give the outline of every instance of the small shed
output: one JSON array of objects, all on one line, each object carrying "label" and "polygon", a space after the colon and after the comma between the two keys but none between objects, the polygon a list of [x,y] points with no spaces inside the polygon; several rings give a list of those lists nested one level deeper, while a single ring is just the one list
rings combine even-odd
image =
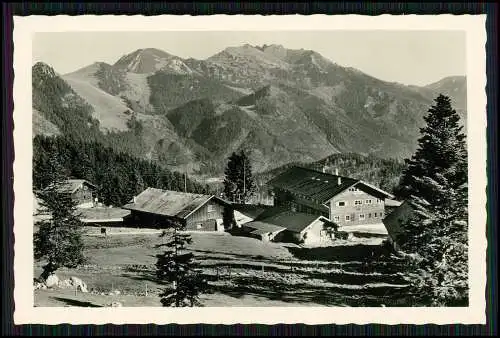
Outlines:
[{"label": "small shed", "polygon": [[404,201],[390,214],[383,220],[383,222],[388,232],[390,241],[395,249],[399,250],[398,241],[401,235],[404,231],[404,222],[412,218],[415,214],[415,208],[413,204],[409,201]]},{"label": "small shed", "polygon": [[[254,224],[260,225],[263,231],[269,229],[268,232],[274,228],[270,227],[274,225],[276,233],[273,238],[276,241],[291,241],[308,245],[319,245],[334,239],[334,234],[337,228],[336,224],[332,222],[325,217],[311,214],[295,212],[281,208],[273,208],[264,212],[254,221],[244,225],[250,227]],[[278,231],[281,227],[285,230]]]},{"label": "small shed", "polygon": [[272,224],[267,223],[258,221],[253,221],[247,223],[243,225],[244,229],[248,236],[259,239],[263,241],[279,241],[281,236],[278,236],[284,232],[286,228]]}]

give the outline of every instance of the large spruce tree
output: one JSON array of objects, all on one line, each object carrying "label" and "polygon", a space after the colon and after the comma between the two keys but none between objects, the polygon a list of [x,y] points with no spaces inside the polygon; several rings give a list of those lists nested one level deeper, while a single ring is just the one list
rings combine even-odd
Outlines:
[{"label": "large spruce tree", "polygon": [[460,117],[452,107],[450,98],[441,94],[435,99],[435,104],[428,110],[429,114],[423,118],[427,124],[420,130],[422,135],[418,142],[418,147],[412,158],[405,161],[406,165],[397,193],[402,197],[406,198],[413,195],[424,199],[434,207],[439,208],[453,204],[456,200],[453,196],[448,194],[447,188],[455,191],[467,181],[467,160],[466,137],[463,132],[460,123]]},{"label": "large spruce tree", "polygon": [[64,186],[66,182],[64,171],[55,158],[50,161],[53,172],[50,173],[51,181],[47,187],[41,190],[36,191],[35,195],[39,200],[40,205],[38,214],[46,217],[36,223],[38,230],[34,235],[34,253],[35,259],[45,259],[47,263],[43,268],[40,278],[43,282],[47,277],[61,267],[75,267],[84,262],[82,234],[83,225],[79,219],[75,203],[70,195],[65,192]]},{"label": "large spruce tree", "polygon": [[252,168],[251,163],[246,151],[242,150],[238,153],[234,153],[229,157],[227,166],[225,170],[224,189],[224,194],[227,199],[233,202],[244,203],[254,194],[256,188],[252,173]]},{"label": "large spruce tree", "polygon": [[397,192],[413,205],[414,215],[405,221],[403,225],[404,233],[398,240],[402,250],[417,258],[411,260],[410,280],[418,301],[433,305],[464,305],[467,300],[468,281],[467,204],[467,154],[465,136],[459,123],[459,116],[451,105],[450,98],[439,94],[425,119],[427,125],[421,129],[422,136],[418,142],[418,149],[411,159],[406,161],[407,166],[404,172]]}]

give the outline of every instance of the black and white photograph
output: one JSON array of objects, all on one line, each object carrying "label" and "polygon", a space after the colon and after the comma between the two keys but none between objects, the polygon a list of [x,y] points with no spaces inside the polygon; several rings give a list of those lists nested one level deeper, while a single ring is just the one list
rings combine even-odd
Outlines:
[{"label": "black and white photograph", "polygon": [[430,311],[445,308],[458,311],[455,318],[467,320],[467,309],[476,308],[470,318],[484,316],[485,246],[485,133],[486,121],[484,50],[474,50],[474,32],[484,33],[484,21],[475,19],[472,34],[465,24],[428,26],[424,21],[407,20],[411,30],[398,25],[312,29],[297,22],[292,29],[272,29],[273,17],[262,19],[263,27],[249,20],[221,22],[214,28],[204,22],[192,29],[162,29],[160,17],[156,29],[139,27],[140,18],[120,21],[106,29],[104,18],[93,26],[76,17],[61,18],[61,29],[43,27],[43,17],[31,27],[31,40],[15,71],[29,87],[16,93],[15,129],[24,128],[23,142],[16,138],[16,147],[31,147],[16,164],[24,173],[15,177],[23,204],[15,206],[24,218],[16,224],[16,241],[23,236],[23,271],[22,297],[32,303],[33,312],[66,311],[126,311],[131,320],[141,315],[149,323],[147,312],[187,308],[223,320],[213,308],[225,308],[226,314],[241,307],[247,317],[260,310],[284,308],[282,313],[331,310],[347,314],[353,308],[384,314],[390,309],[406,320],[408,308]]}]

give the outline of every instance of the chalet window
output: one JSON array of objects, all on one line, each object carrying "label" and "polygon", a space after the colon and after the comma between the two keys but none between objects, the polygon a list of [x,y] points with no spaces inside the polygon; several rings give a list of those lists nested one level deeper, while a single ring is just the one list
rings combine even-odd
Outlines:
[{"label": "chalet window", "polygon": [[383,213],[381,211],[380,216],[381,217],[383,217]]},{"label": "chalet window", "polygon": [[207,206],[207,212],[213,212],[214,210],[214,206],[210,204]]},{"label": "chalet window", "polygon": [[350,221],[350,215],[345,215],[345,221]]},{"label": "chalet window", "polygon": [[365,199],[365,204],[371,204],[372,202],[372,200],[371,199],[367,199],[366,201]]},{"label": "chalet window", "polygon": [[337,201],[337,206],[340,206],[341,207],[345,206],[345,201],[339,201],[338,203]]},{"label": "chalet window", "polygon": [[340,222],[340,216],[334,216],[334,221],[338,222],[339,220]]},{"label": "chalet window", "polygon": [[372,216],[370,212],[368,215],[368,218],[372,218],[370,217]]},{"label": "chalet window", "polygon": [[363,214],[359,214],[359,218],[360,220],[364,220],[365,219],[365,215]]},{"label": "chalet window", "polygon": [[355,205],[362,205],[362,201],[360,200],[355,200]]},{"label": "chalet window", "polygon": [[377,216],[377,213],[374,213],[374,217],[377,218],[378,214]]}]

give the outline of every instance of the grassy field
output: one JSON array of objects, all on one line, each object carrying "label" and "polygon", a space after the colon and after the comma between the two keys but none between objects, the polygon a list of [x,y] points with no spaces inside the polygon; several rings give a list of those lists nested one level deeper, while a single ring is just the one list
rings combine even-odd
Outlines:
[{"label": "grassy field", "polygon": [[[392,258],[386,256],[381,246],[368,243],[340,243],[336,247],[318,248],[302,248],[297,246],[263,242],[245,237],[237,237],[224,233],[192,233],[193,243],[187,248],[193,252],[210,284],[210,291],[201,297],[203,306],[382,306],[409,306],[404,290],[405,282],[400,272],[401,268]],[[62,280],[75,275],[86,282],[91,292],[85,294],[68,289],[35,290],[35,306],[105,306],[114,301],[119,301],[125,306],[160,306],[158,294],[163,285],[155,277],[156,254],[162,250],[154,247],[163,241],[157,234],[117,235],[105,237],[85,236],[87,264],[76,269],[60,269],[57,273]],[[35,276],[39,275],[43,262],[36,262]],[[107,295],[114,290],[119,290],[120,295]]]}]

